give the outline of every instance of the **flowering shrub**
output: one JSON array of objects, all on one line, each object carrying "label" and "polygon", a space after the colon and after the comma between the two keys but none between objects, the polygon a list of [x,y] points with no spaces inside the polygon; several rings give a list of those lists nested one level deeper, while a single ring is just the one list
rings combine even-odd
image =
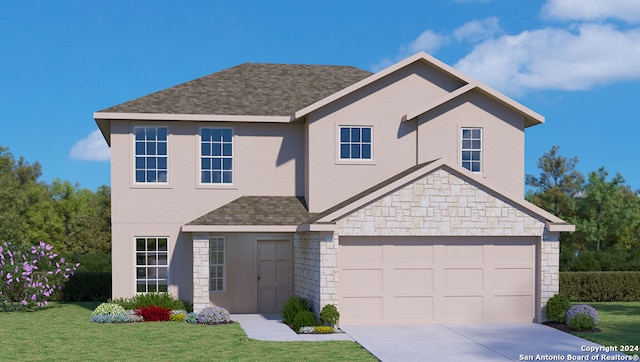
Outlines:
[{"label": "flowering shrub", "polygon": [[101,303],[92,313],[91,322],[100,323],[121,323],[140,322],[144,319],[140,316],[135,314],[135,312],[131,310],[126,310],[121,306],[117,304],[113,303]]},{"label": "flowering shrub", "polygon": [[209,307],[202,310],[198,315],[196,322],[202,324],[223,324],[232,322],[230,316],[229,312],[225,309],[217,306]]},{"label": "flowering shrub", "polygon": [[330,326],[318,326],[314,327],[314,332],[318,334],[330,334],[335,332],[334,328]]},{"label": "flowering shrub", "polygon": [[169,317],[171,321],[183,321],[185,318],[187,314],[188,313],[184,310],[174,310],[170,312],[170,316]]},{"label": "flowering shrub", "polygon": [[314,334],[315,332],[315,327],[311,326],[302,326],[298,331],[299,334]]},{"label": "flowering shrub", "polygon": [[107,315],[126,314],[126,313],[125,309],[121,306],[117,304],[113,303],[101,303],[92,313],[92,315]]},{"label": "flowering shrub", "polygon": [[335,333],[335,329],[333,327],[329,326],[304,326],[299,328],[298,333],[301,334],[330,334]]},{"label": "flowering shrub", "polygon": [[598,313],[594,308],[588,305],[582,304],[571,306],[568,310],[566,316],[567,325],[571,328],[577,330],[590,330],[594,328],[599,321]]},{"label": "flowering shrub", "polygon": [[61,289],[63,284],[75,271],[79,264],[71,265],[52,251],[52,246],[42,242],[37,245],[28,248],[21,245],[4,242],[0,247],[0,299],[3,303],[3,307],[5,311],[9,310],[14,311],[27,309],[36,305],[45,306],[55,291]]},{"label": "flowering shrub", "polygon": [[198,313],[192,312],[190,312],[185,316],[184,321],[188,323],[197,323],[198,315]]},{"label": "flowering shrub", "polygon": [[156,321],[170,321],[170,310],[163,307],[155,306],[151,306],[143,307],[136,310],[136,314],[142,316],[145,322]]},{"label": "flowering shrub", "polygon": [[141,316],[137,314],[135,310],[128,310],[126,311],[128,322],[140,322],[144,321],[144,318]]}]

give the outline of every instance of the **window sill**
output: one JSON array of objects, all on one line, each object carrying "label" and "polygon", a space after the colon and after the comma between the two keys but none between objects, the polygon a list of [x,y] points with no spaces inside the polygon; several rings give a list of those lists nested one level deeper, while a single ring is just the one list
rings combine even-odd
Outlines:
[{"label": "window sill", "polygon": [[235,185],[231,184],[232,185],[216,184],[196,184],[196,189],[220,190],[236,190],[239,188]]},{"label": "window sill", "polygon": [[132,183],[134,184],[130,184],[130,188],[133,189],[172,189],[173,187],[169,184],[156,184],[148,183],[150,184],[140,183]]},{"label": "window sill", "polygon": [[367,165],[374,166],[377,164],[372,160],[338,160],[334,163],[337,165]]}]

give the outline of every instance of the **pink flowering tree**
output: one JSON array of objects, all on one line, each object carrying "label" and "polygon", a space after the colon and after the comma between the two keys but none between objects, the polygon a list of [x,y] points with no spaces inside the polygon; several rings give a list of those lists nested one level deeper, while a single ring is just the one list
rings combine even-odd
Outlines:
[{"label": "pink flowering tree", "polygon": [[71,265],[52,251],[52,247],[43,242],[29,248],[16,244],[5,242],[0,245],[0,301],[5,311],[12,311],[25,310],[35,306],[42,306],[46,305],[56,290],[61,289],[64,283],[75,271],[79,264]]}]

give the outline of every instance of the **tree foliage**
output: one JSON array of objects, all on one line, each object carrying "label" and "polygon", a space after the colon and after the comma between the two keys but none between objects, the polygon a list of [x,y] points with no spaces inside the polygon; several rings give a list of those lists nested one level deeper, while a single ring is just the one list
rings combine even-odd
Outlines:
[{"label": "tree foliage", "polygon": [[637,270],[640,266],[636,260],[638,255],[636,251],[640,246],[640,197],[637,191],[633,191],[625,182],[624,178],[618,172],[611,178],[604,167],[589,173],[586,182],[575,166],[579,160],[575,157],[570,159],[559,155],[557,146],[553,146],[551,150],[543,155],[538,162],[538,166],[541,170],[540,176],[526,175],[526,183],[533,188],[527,192],[526,198],[533,203],[562,218],[576,225],[575,233],[561,233],[561,270]]},{"label": "tree foliage", "polygon": [[95,192],[70,182],[57,179],[48,184],[40,180],[41,167],[38,162],[30,163],[21,157],[16,160],[6,147],[0,146],[0,242],[8,242],[26,245],[34,245],[42,241],[52,246],[56,253],[69,256],[74,261],[86,254],[105,254],[110,252],[111,229],[110,224],[110,186],[100,186]]}]

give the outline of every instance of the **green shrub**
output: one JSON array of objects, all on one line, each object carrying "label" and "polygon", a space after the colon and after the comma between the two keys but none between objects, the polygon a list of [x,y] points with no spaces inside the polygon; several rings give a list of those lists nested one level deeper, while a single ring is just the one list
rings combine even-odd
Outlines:
[{"label": "green shrub", "polygon": [[[283,307],[282,314],[282,322],[288,325],[293,325],[295,316],[301,311],[311,311],[311,307],[309,301],[304,298],[298,296],[294,296],[287,301]],[[295,328],[296,331],[299,328]]]},{"label": "green shrub", "polygon": [[574,302],[617,302],[640,301],[640,272],[560,272],[559,284],[560,292]]},{"label": "green shrub", "polygon": [[565,321],[566,314],[571,306],[569,299],[562,294],[558,293],[549,299],[546,306],[545,313],[546,317],[557,322],[562,323]]},{"label": "green shrub", "polygon": [[111,253],[88,253],[86,254],[77,254],[68,258],[71,260],[77,261],[80,265],[77,270],[77,272],[111,272]]},{"label": "green shrub", "polygon": [[324,324],[329,326],[333,326],[337,325],[339,318],[340,314],[337,309],[333,304],[326,304],[322,309],[320,313],[320,321]]},{"label": "green shrub", "polygon": [[572,329],[578,331],[586,331],[591,330],[595,328],[595,324],[592,318],[586,314],[578,314],[568,321],[567,325]]},{"label": "green shrub", "polygon": [[63,287],[60,294],[59,299],[66,302],[74,302],[85,301],[104,302],[108,300],[111,295],[112,281],[111,272],[76,272]]},{"label": "green shrub", "polygon": [[582,304],[572,306],[566,313],[567,325],[572,329],[580,331],[591,330],[596,326],[599,320],[598,314],[596,310],[592,307],[588,305]]},{"label": "green shrub", "polygon": [[154,293],[138,294],[131,298],[119,298],[111,301],[122,306],[126,309],[138,309],[144,307],[153,306],[162,307],[171,310],[176,310],[187,309],[183,302],[175,298],[171,294],[164,292],[159,293]]},{"label": "green shrub", "polygon": [[306,310],[302,310],[297,313],[293,319],[293,324],[292,328],[297,331],[302,327],[307,326],[317,326],[317,320],[315,315],[312,311]]},{"label": "green shrub", "polygon": [[320,334],[331,334],[335,332],[334,328],[330,326],[316,326],[314,329],[315,333]]}]

